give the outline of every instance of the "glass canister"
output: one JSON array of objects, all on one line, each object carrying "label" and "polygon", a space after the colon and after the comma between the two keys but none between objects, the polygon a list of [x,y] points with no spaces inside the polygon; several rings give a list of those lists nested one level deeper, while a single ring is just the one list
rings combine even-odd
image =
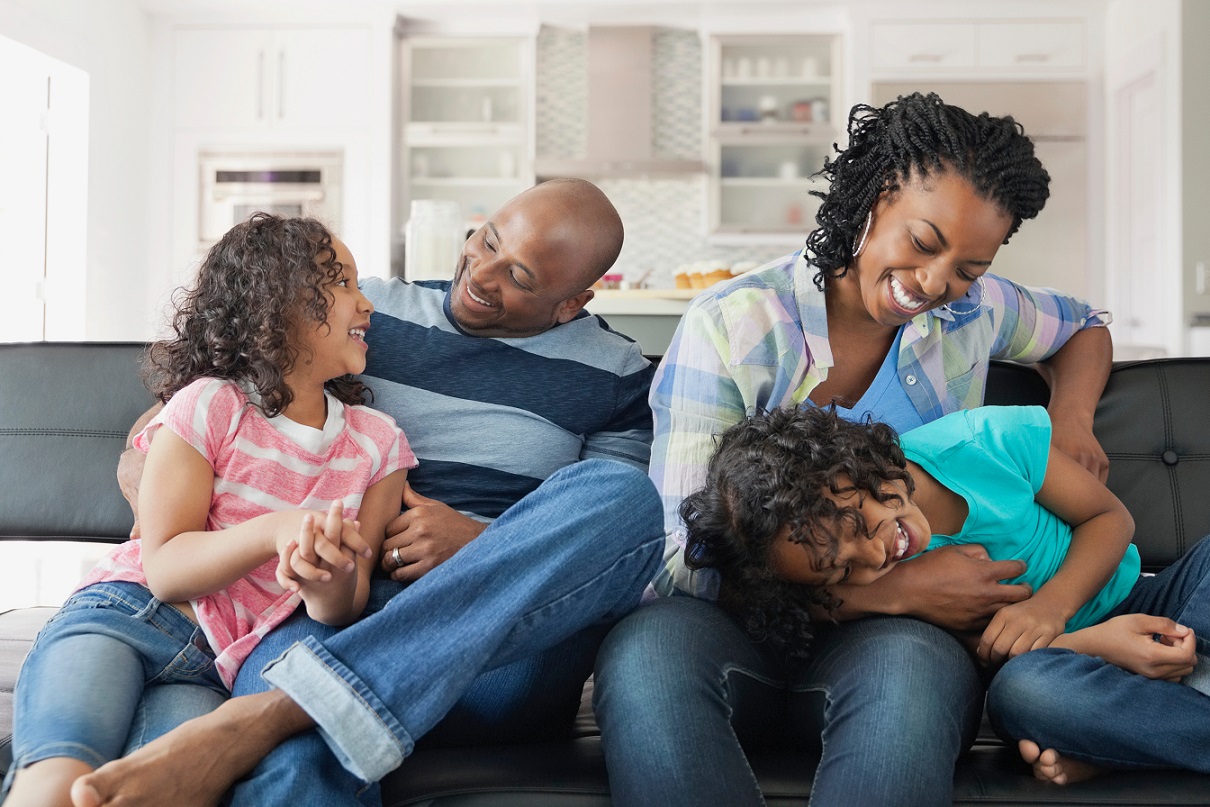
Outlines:
[{"label": "glass canister", "polygon": [[404,277],[409,280],[440,279],[452,279],[465,241],[466,228],[458,201],[418,199],[411,202],[410,215],[405,228]]}]

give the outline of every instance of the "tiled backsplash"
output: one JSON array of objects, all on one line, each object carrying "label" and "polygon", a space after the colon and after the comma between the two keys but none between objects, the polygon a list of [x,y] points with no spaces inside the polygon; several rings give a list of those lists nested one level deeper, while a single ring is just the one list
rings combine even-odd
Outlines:
[{"label": "tiled backsplash", "polygon": [[[619,210],[626,229],[625,244],[615,268],[630,280],[651,269],[650,285],[672,287],[674,270],[684,264],[708,260],[733,264],[744,261],[766,262],[790,251],[786,246],[709,246],[705,236],[708,186],[705,175],[680,178],[627,179],[617,178],[596,180]],[[586,58],[587,35],[582,31],[543,26],[537,40],[536,147],[540,157],[576,158],[584,156],[587,97]],[[653,151],[658,157],[696,159],[702,154],[703,55],[701,39],[696,32],[660,28],[653,36]]]}]

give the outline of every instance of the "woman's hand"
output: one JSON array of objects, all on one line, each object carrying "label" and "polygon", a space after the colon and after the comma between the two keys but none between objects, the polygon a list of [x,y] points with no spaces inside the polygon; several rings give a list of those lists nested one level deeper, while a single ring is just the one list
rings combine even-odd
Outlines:
[{"label": "woman's hand", "polygon": [[1050,412],[1052,423],[1052,446],[1074,460],[1095,476],[1103,484],[1107,479],[1109,463],[1107,455],[1094,435],[1090,426],[1083,423],[1079,419],[1066,417],[1062,412]]},{"label": "woman's hand", "polygon": [[1005,606],[997,612],[982,635],[976,651],[978,659],[985,665],[999,665],[1011,658],[1034,649],[1047,646],[1064,631],[1066,620],[1054,607],[1036,598]]},{"label": "woman's hand", "polygon": [[982,630],[996,612],[1006,605],[1028,599],[1033,591],[1028,584],[1006,584],[999,581],[1018,577],[1025,573],[1026,565],[1020,560],[991,561],[983,546],[972,544],[938,548],[899,564],[887,574],[870,584],[862,586],[837,586],[832,590],[845,601],[835,616],[843,620],[874,614],[900,614],[909,615],[954,631]]},{"label": "woman's hand", "polygon": [[1150,678],[1179,682],[1181,678],[1192,673],[1196,662],[1196,639],[1193,631],[1167,618],[1143,614],[1126,614],[1085,629],[1058,637],[1050,646],[1067,648],[1089,655],[1098,656],[1119,667]]}]

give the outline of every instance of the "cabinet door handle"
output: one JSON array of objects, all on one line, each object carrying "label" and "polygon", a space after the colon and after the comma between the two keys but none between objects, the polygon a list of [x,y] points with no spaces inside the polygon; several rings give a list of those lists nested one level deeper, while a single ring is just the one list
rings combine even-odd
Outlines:
[{"label": "cabinet door handle", "polygon": [[1034,53],[1021,53],[1015,55],[1014,60],[1017,63],[1044,63],[1050,60],[1050,54],[1039,52]]},{"label": "cabinet door handle", "polygon": [[262,49],[258,54],[257,79],[257,120],[264,120],[264,100],[265,78],[265,53]]},{"label": "cabinet door handle", "polygon": [[286,80],[285,61],[286,57],[284,49],[278,53],[278,119],[283,120],[285,116],[285,86]]},{"label": "cabinet door handle", "polygon": [[943,54],[933,53],[915,53],[908,56],[908,61],[912,63],[938,63],[944,60]]}]

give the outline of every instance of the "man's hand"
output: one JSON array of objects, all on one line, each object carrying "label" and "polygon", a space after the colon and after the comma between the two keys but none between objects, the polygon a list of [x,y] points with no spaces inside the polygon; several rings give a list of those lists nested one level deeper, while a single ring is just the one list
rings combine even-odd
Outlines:
[{"label": "man's hand", "polygon": [[[447,505],[417,494],[409,484],[405,484],[401,502],[408,508],[385,527],[387,537],[383,545],[382,566],[394,580],[401,582],[415,581],[451,557],[460,549],[483,532],[487,525],[463,515]],[[401,563],[396,564],[396,556]]]},{"label": "man's hand", "polygon": [[1151,678],[1175,682],[1192,673],[1197,660],[1195,635],[1192,630],[1167,618],[1143,614],[1126,614],[1108,620],[1100,624],[1058,637],[1050,646],[1067,648],[1089,655],[1098,656],[1126,670]]},{"label": "man's hand", "polygon": [[[893,585],[894,591],[884,591],[880,596],[888,596],[902,605],[896,612],[907,614],[947,629],[959,631],[982,630],[1001,607],[1028,599],[1032,592],[1028,584],[1003,584],[998,581],[1021,576],[1027,567],[1020,560],[992,561],[982,545],[972,545],[941,547],[900,564],[890,573],[866,588],[871,590]],[[847,598],[847,592],[840,595]]]},{"label": "man's hand", "polygon": [[130,539],[138,539],[140,535],[138,517],[138,493],[146,457],[145,453],[133,448],[128,448],[120,456],[116,474],[120,490],[130,507],[134,516],[134,523],[130,535]]}]

